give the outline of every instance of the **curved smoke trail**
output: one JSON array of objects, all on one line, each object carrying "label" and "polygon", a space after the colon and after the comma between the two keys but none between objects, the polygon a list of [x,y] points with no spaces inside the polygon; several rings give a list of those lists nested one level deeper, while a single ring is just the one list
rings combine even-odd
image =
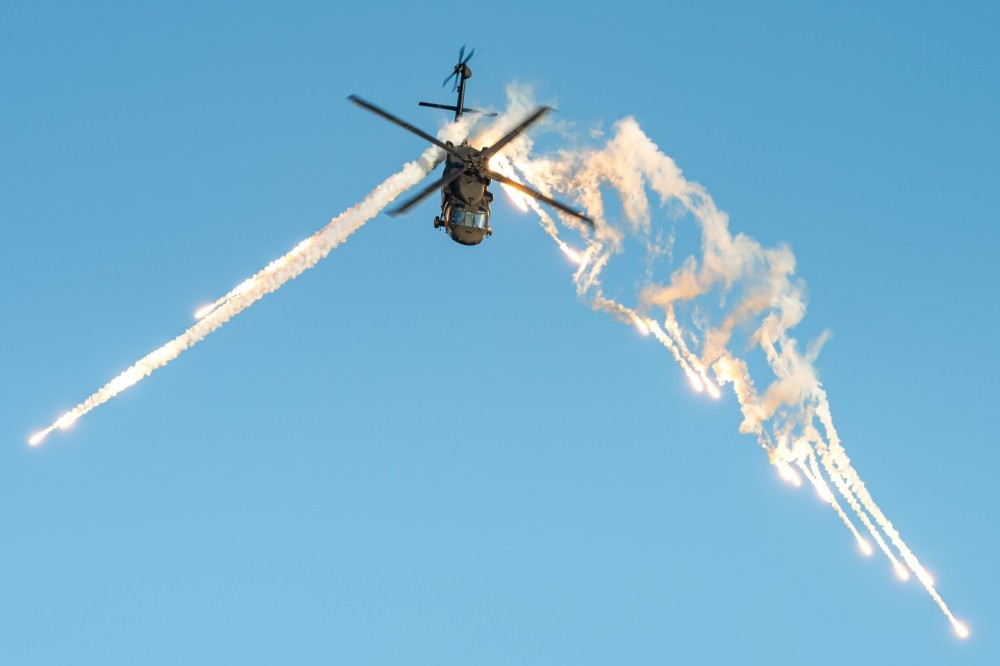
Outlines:
[{"label": "curved smoke trail", "polygon": [[[571,193],[599,223],[591,235],[570,217],[562,220],[581,236],[586,248],[579,252],[561,239],[556,221],[533,200],[506,190],[522,209],[535,211],[544,230],[578,266],[573,278],[580,296],[594,308],[652,335],[671,353],[695,389],[719,397],[717,385],[732,385],[743,415],[740,432],[754,435],[783,479],[800,486],[804,476],[842,520],[867,556],[874,552],[831,491],[831,484],[904,581],[912,572],[962,638],[969,635],[968,627],[957,619],[934,587],[935,583],[869,493],[846,454],[835,429],[826,393],[820,384],[814,362],[829,333],[802,349],[790,332],[805,316],[804,283],[794,276],[795,258],[788,246],[762,247],[754,238],[730,231],[728,219],[701,185],[687,180],[676,163],[645,135],[633,117],[619,121],[601,146],[560,152],[552,157],[533,156],[530,138],[521,140],[492,161],[495,169],[509,176],[524,178],[544,192]],[[645,251],[646,269],[633,307],[624,305],[606,296],[602,282],[615,256],[638,244]],[[658,261],[675,253],[677,225],[667,234],[656,224],[651,195],[660,201],[660,216],[672,221],[691,218],[700,233],[699,246],[664,281],[653,274]],[[746,345],[761,350],[773,374],[763,393],[757,390],[747,362],[731,350],[733,336],[746,329],[752,330]],[[534,105],[529,91],[511,87],[512,107],[528,108]]]}]

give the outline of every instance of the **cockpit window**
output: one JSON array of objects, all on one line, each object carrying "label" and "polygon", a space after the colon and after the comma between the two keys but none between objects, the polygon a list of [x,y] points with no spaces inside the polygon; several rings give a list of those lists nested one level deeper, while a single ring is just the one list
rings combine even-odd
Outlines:
[{"label": "cockpit window", "polygon": [[485,211],[481,210],[474,212],[470,212],[463,208],[455,208],[452,212],[451,219],[452,223],[456,225],[481,229],[487,229],[487,216]]}]

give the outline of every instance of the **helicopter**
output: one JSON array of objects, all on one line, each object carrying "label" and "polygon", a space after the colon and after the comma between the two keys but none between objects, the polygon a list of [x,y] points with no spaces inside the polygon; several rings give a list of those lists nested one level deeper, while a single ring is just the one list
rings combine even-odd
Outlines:
[{"label": "helicopter", "polygon": [[[466,138],[458,146],[450,141],[444,142],[381,108],[355,95],[347,98],[359,106],[415,134],[445,151],[445,164],[443,176],[388,213],[393,216],[403,215],[437,190],[441,190],[441,213],[434,218],[434,228],[444,228],[448,236],[457,243],[468,246],[478,245],[493,232],[489,224],[493,193],[488,190],[492,180],[502,183],[581,220],[593,228],[594,221],[584,214],[523,184],[490,169],[488,160],[552,110],[549,106],[539,106],[513,129],[492,145],[477,149],[471,146]],[[454,106],[420,102],[418,105],[454,111],[456,121],[465,113],[481,113],[492,116],[496,115],[464,107],[465,85],[472,72],[468,64],[474,53],[474,49],[465,57],[464,46],[460,49],[458,63],[443,85],[455,78],[455,91],[459,95]]]}]

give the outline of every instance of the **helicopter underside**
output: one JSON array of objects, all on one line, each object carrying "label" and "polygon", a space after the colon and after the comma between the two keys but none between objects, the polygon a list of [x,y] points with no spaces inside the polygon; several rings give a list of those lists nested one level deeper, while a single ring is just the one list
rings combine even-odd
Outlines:
[{"label": "helicopter underside", "polygon": [[[442,207],[440,217],[435,217],[435,227],[444,227],[447,234],[457,243],[468,246],[478,245],[492,233],[489,225],[490,209],[493,195],[488,189],[489,179],[482,179],[466,168],[465,163],[448,155],[445,169],[445,177],[458,171],[462,173],[444,188],[441,193]],[[472,151],[465,142],[456,148],[460,153],[464,154]]]},{"label": "helicopter underside", "polygon": [[450,238],[460,244],[468,246],[478,245],[487,237],[491,235],[492,231],[489,225],[489,203],[492,198],[492,193],[486,192],[484,197],[481,197],[481,205],[474,207],[461,200],[451,197],[447,193],[443,195],[443,203],[441,217],[435,217],[434,227],[443,227]]},{"label": "helicopter underside", "polygon": [[476,229],[457,225],[449,225],[446,229],[449,236],[456,242],[463,245],[470,246],[478,245],[490,234],[489,230]]}]

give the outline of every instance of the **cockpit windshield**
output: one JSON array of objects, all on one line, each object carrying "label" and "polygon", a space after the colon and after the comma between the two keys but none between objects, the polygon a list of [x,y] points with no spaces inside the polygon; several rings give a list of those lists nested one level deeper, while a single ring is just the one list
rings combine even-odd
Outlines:
[{"label": "cockpit windshield", "polygon": [[453,225],[483,229],[487,229],[487,214],[483,209],[473,212],[460,207],[455,207],[452,212],[451,221]]}]

